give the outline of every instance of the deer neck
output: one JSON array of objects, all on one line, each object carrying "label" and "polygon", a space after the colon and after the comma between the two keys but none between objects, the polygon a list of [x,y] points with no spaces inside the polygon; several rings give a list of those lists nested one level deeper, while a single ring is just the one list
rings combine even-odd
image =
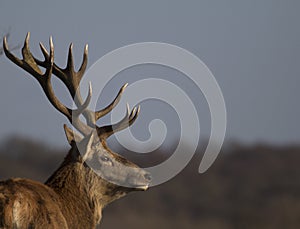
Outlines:
[{"label": "deer neck", "polygon": [[77,153],[73,146],[62,164],[54,173],[45,183],[46,185],[50,187],[58,194],[61,199],[62,205],[62,211],[69,225],[73,225],[69,228],[81,228],[80,225],[84,228],[95,228],[98,223],[100,222],[102,214],[101,214],[103,206],[99,201],[99,197],[97,193],[93,190],[93,181],[95,175],[93,173],[85,164],[79,163],[73,160],[75,154]]}]

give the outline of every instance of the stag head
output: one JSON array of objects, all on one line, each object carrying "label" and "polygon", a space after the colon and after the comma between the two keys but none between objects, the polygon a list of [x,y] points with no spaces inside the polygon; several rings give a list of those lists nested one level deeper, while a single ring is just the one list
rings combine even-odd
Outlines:
[{"label": "stag head", "polygon": [[[137,118],[141,107],[135,107],[130,111],[128,105],[125,117],[116,124],[99,127],[96,123],[99,119],[111,111],[118,103],[127,84],[122,87],[113,101],[105,108],[97,111],[93,111],[88,108],[92,95],[92,87],[90,83],[87,99],[83,100],[81,95],[79,86],[87,66],[88,52],[88,46],[86,45],[84,50],[82,63],[78,71],[75,71],[72,50],[73,44],[70,45],[66,68],[61,68],[54,63],[54,48],[51,36],[49,43],[50,48],[49,53],[42,43],[39,44],[44,57],[43,61],[34,57],[30,51],[29,46],[29,41],[30,35],[28,32],[22,50],[23,59],[19,59],[9,51],[6,38],[3,39],[3,45],[5,54],[10,60],[33,76],[40,84],[47,97],[53,106],[68,119],[79,133],[76,132],[64,125],[66,136],[71,148],[66,158],[60,167],[48,180],[46,184],[58,192],[71,191],[61,187],[66,184],[60,178],[63,174],[67,179],[69,184],[76,183],[83,186],[84,192],[90,193],[90,198],[97,198],[101,207],[131,191],[138,190],[145,190],[148,188],[151,178],[150,174],[133,163],[114,152],[107,146],[106,139],[114,133],[130,126]],[[60,102],[54,93],[51,82],[52,74],[61,80],[68,90],[77,108],[73,109],[69,108]],[[71,166],[75,174],[68,174]],[[80,118],[81,114],[85,118],[85,123]],[[45,69],[44,74],[41,68]]]}]

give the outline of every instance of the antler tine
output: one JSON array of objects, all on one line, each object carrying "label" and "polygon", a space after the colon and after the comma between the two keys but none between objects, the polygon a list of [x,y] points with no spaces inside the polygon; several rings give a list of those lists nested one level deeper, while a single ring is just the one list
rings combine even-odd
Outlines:
[{"label": "antler tine", "polygon": [[[45,59],[48,59],[49,57],[48,51],[47,50],[41,41],[39,44],[41,50],[43,54]],[[39,62],[39,60],[36,60],[36,62]]]},{"label": "antler tine", "polygon": [[80,67],[78,71],[76,73],[74,66],[73,49],[73,43],[71,43],[69,47],[69,51],[68,56],[67,65],[65,69],[65,71],[70,72],[74,75],[76,76],[74,77],[73,77],[76,82],[76,86],[78,87],[83,76],[85,72],[87,66],[88,56],[88,45],[86,44],[84,48],[84,50],[82,62]]},{"label": "antler tine", "polygon": [[136,119],[137,118],[140,111],[140,106],[136,107],[133,108],[131,112],[130,111],[128,103],[127,105],[126,114],[124,118],[120,121],[119,122],[112,125],[109,125],[101,127],[97,127],[97,131],[99,136],[106,139],[107,138],[116,132],[120,131],[128,127],[133,124]]},{"label": "antler tine", "polygon": [[3,39],[3,49],[7,57],[14,63],[21,67],[23,66],[23,64],[21,60],[13,55],[13,54],[9,52],[9,49],[7,43],[7,37],[6,35]]},{"label": "antler tine", "polygon": [[73,51],[73,44],[72,42],[69,46],[69,49],[67,63],[66,70],[73,73],[75,72],[74,70],[74,66]]},{"label": "antler tine", "polygon": [[88,107],[90,103],[92,95],[92,86],[90,81],[89,83],[89,89],[87,97],[83,104],[79,107],[78,108],[78,109],[73,111],[73,116],[76,115],[74,116],[78,116],[84,112]]},{"label": "antler tine", "polygon": [[95,112],[95,119],[96,121],[107,114],[108,113],[118,104],[125,89],[128,85],[128,83],[127,83],[123,85],[120,89],[116,97],[115,98],[108,106],[101,110]]},{"label": "antler tine", "polygon": [[[18,58],[10,52],[7,44],[7,40],[6,36],[4,37],[3,42],[3,48],[6,56],[14,63],[25,70],[29,73],[33,75],[34,77],[38,79],[38,77],[42,74],[41,70],[40,70],[32,57],[32,55],[28,49],[26,52],[26,47],[27,49],[29,48],[28,41],[30,37],[30,33],[27,33],[23,48],[22,47],[23,60],[22,60]],[[24,55],[25,53],[25,57]]]},{"label": "antler tine", "polygon": [[88,44],[86,44],[84,48],[83,59],[82,58],[82,63],[77,73],[77,77],[79,78],[80,76],[80,81],[83,76],[87,66],[88,56]]}]

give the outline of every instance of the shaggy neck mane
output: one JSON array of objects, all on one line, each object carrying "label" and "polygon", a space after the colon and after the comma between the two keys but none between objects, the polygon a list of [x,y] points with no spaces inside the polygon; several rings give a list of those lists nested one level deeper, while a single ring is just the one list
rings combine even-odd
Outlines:
[{"label": "shaggy neck mane", "polygon": [[75,146],[72,147],[61,165],[45,183],[45,184],[51,188],[64,200],[63,203],[62,210],[69,225],[73,225],[69,228],[78,228],[79,225],[84,225],[88,228],[94,228],[100,221],[103,204],[99,203],[101,198],[92,190],[98,190],[92,185],[97,183],[93,181],[97,176],[86,164],[78,162],[78,158],[80,156]]}]

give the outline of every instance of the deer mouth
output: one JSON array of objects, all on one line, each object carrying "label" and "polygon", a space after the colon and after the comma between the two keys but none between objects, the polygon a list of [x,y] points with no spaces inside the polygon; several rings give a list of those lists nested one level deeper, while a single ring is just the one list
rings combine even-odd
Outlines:
[{"label": "deer mouth", "polygon": [[125,193],[124,194],[134,191],[146,191],[149,187],[149,185],[134,185],[136,186],[127,187],[123,187],[121,190],[121,192]]},{"label": "deer mouth", "polygon": [[137,191],[146,191],[149,187],[149,185],[140,185],[133,188]]},{"label": "deer mouth", "polygon": [[146,173],[143,177],[146,179],[144,180],[139,182],[135,182],[135,185],[132,186],[135,191],[146,191],[149,187],[151,183],[151,179],[152,179],[150,174],[148,173]]}]

